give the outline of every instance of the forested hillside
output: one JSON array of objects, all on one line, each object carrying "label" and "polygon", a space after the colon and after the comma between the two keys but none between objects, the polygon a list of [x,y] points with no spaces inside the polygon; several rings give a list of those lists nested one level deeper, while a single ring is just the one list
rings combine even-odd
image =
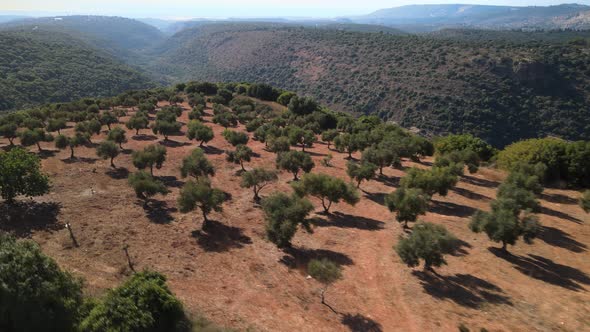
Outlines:
[{"label": "forested hillside", "polygon": [[363,114],[375,113],[408,127],[415,126],[431,134],[451,132],[467,132],[475,134],[500,147],[517,139],[553,135],[571,139],[588,139],[590,134],[587,120],[590,111],[587,106],[589,97],[590,60],[587,42],[565,43],[539,40],[534,42],[511,41],[507,38],[481,42],[474,38],[447,38],[423,36],[400,36],[375,33],[371,34],[317,29],[268,26],[257,24],[208,25],[182,31],[172,37],[159,48],[158,58],[150,69],[181,80],[248,81],[264,82],[313,96],[335,109]]},{"label": "forested hillside", "polygon": [[88,96],[111,96],[130,89],[137,89],[149,87],[153,85],[147,77],[120,61],[101,51],[91,47],[83,42],[63,33],[35,30],[25,31],[5,30],[0,32],[0,45],[5,45],[0,50],[0,111],[9,109],[20,108],[43,103],[68,101]]}]

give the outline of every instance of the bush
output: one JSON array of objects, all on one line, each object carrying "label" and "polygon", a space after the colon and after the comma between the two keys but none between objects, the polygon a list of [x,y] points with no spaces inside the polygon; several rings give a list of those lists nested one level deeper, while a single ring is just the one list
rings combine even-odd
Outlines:
[{"label": "bush", "polygon": [[81,282],[72,277],[69,273],[62,271],[54,260],[44,255],[36,244],[31,241],[17,241],[8,235],[0,234],[0,331],[76,331],[76,327],[80,317],[78,309],[82,306],[82,297]]},{"label": "bush", "polygon": [[493,157],[496,151],[493,147],[481,139],[468,134],[462,134],[460,135],[450,135],[438,138],[434,143],[435,149],[438,154],[442,155],[456,151],[470,150],[477,154],[480,160],[487,161]]}]

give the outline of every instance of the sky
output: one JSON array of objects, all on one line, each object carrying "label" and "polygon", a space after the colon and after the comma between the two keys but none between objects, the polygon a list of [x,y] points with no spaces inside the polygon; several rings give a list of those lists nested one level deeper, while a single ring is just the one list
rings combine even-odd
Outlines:
[{"label": "sky", "polygon": [[[429,4],[458,3],[521,6],[534,5],[539,6],[554,5],[566,2],[575,2],[564,0],[559,1],[543,0],[498,0],[492,1],[470,0],[376,0],[306,0],[284,1],[258,0],[209,0],[205,1],[197,0],[0,0],[0,14],[16,14],[40,16],[75,14],[104,15],[113,15],[137,18],[144,17],[179,19],[196,17],[207,18],[250,17],[331,17],[367,14],[379,9],[388,8],[411,4]],[[578,0],[577,3],[590,5],[590,0]]]}]

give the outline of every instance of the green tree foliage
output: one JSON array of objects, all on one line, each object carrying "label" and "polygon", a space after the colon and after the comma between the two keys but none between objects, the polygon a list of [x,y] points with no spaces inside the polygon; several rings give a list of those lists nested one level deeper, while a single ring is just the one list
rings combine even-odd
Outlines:
[{"label": "green tree foliage", "polygon": [[302,197],[308,195],[314,196],[321,200],[325,212],[328,213],[332,203],[339,203],[341,200],[349,204],[354,206],[360,199],[359,193],[353,185],[345,182],[341,179],[324,174],[318,174],[310,173],[303,176],[301,181],[295,182],[291,184],[294,189],[296,194]]},{"label": "green tree foliage", "polygon": [[488,161],[496,153],[495,149],[490,145],[481,139],[468,134],[462,134],[458,135],[449,135],[436,139],[434,144],[436,152],[441,155],[447,154],[456,151],[460,151],[469,150],[474,152],[481,161]]},{"label": "green tree foliage", "polygon": [[299,127],[293,126],[288,129],[288,136],[290,144],[296,146],[300,145],[305,153],[305,147],[312,147],[314,142],[317,140],[312,130],[305,130]]},{"label": "green tree foliage", "polygon": [[108,132],[107,140],[111,141],[118,144],[121,149],[123,149],[122,144],[127,142],[126,133],[126,131],[120,127],[117,126]]},{"label": "green tree foliage", "polygon": [[157,119],[152,126],[152,130],[154,134],[158,135],[159,134],[163,135],[167,142],[169,136],[175,134],[179,132],[181,128],[181,124],[175,120],[171,121],[164,119]]},{"label": "green tree foliage", "polygon": [[237,126],[238,122],[238,119],[236,115],[228,111],[224,111],[224,112],[215,113],[212,119],[213,123],[218,124],[224,127],[224,128],[233,127]]},{"label": "green tree foliage", "polygon": [[273,137],[269,139],[268,148],[269,151],[273,152],[278,154],[278,153],[290,151],[290,145],[291,145],[288,137],[282,136],[278,136],[280,137]]},{"label": "green tree foliage", "polygon": [[14,145],[14,139],[18,137],[18,133],[17,132],[18,126],[14,123],[7,123],[5,124],[0,124],[0,136],[1,136],[9,140],[11,146]]},{"label": "green tree foliage", "polygon": [[287,91],[280,94],[277,100],[278,103],[284,106],[288,106],[292,98],[296,96],[296,93]]},{"label": "green tree foliage", "polygon": [[276,101],[279,95],[279,91],[274,88],[270,85],[261,83],[261,84],[256,83],[250,85],[247,92],[249,96],[269,101]]},{"label": "green tree foliage", "polygon": [[107,126],[108,130],[111,130],[111,125],[114,124],[118,123],[118,119],[117,118],[112,112],[106,111],[101,115],[100,120],[101,124]]},{"label": "green tree foliage", "polygon": [[108,292],[104,299],[92,308],[80,325],[80,330],[91,332],[114,331],[130,332],[135,331],[155,332],[160,331],[186,331],[190,329],[190,324],[185,315],[182,303],[175,297],[166,284],[166,278],[160,273],[149,271],[144,271],[134,275],[121,286]]},{"label": "green tree foliage", "polygon": [[149,119],[147,115],[143,113],[137,113],[130,117],[130,118],[126,124],[127,128],[131,129],[136,131],[136,135],[139,135],[139,131],[142,129],[146,129],[149,128]]},{"label": "green tree foliage", "polygon": [[233,146],[235,147],[239,145],[245,145],[249,142],[249,138],[247,133],[229,130],[228,131],[227,129],[223,131],[222,135],[226,140],[228,142]]},{"label": "green tree foliage", "polygon": [[379,168],[379,173],[383,176],[383,168],[396,164],[399,164],[401,161],[398,155],[394,149],[389,149],[384,146],[379,145],[367,148],[363,152],[361,160],[362,163],[369,163],[377,165]]},{"label": "green tree foliage", "polygon": [[66,128],[67,126],[67,122],[65,118],[56,118],[54,119],[49,119],[47,124],[46,129],[49,132],[53,132],[57,131],[59,135],[60,133],[61,135],[61,130]]},{"label": "green tree foliage", "polygon": [[60,332],[75,331],[80,318],[79,308],[82,304],[82,297],[81,282],[72,277],[69,273],[62,271],[53,259],[47,257],[33,241],[17,241],[12,237],[0,233],[0,330],[9,332],[14,331],[50,331]]},{"label": "green tree foliage", "polygon": [[424,260],[424,270],[432,270],[432,267],[438,267],[442,265],[447,265],[443,255],[452,253],[456,249],[457,243],[457,239],[442,226],[424,222],[419,222],[414,227],[411,234],[407,237],[400,237],[398,244],[394,247],[402,261],[410,267],[414,267],[420,265],[420,260]]},{"label": "green tree foliage", "polygon": [[36,145],[39,151],[42,151],[42,147],[40,146],[40,142],[49,142],[53,140],[53,138],[50,134],[46,133],[44,129],[40,128],[34,129],[26,129],[20,133],[20,140],[22,145],[26,147]]},{"label": "green tree foliage", "polygon": [[110,163],[111,167],[115,168],[114,159],[115,158],[119,155],[120,151],[119,147],[115,144],[115,142],[107,140],[99,144],[99,145],[96,150],[97,155],[102,158],[105,159],[110,159]]},{"label": "green tree foliage", "polygon": [[0,152],[0,194],[8,203],[12,203],[18,195],[22,195],[30,197],[36,196],[40,196],[49,192],[50,185],[48,177],[40,171],[40,159],[35,155],[29,153],[25,150],[20,148],[14,148],[7,152]]},{"label": "green tree foliage", "polygon": [[328,146],[328,150],[329,149],[331,144],[339,134],[338,130],[334,129],[330,129],[325,131],[324,131],[321,136],[322,141],[326,142]]},{"label": "green tree foliage", "polygon": [[149,198],[158,194],[166,195],[169,191],[163,183],[156,179],[151,175],[144,171],[137,171],[137,172],[130,174],[128,180],[129,185],[133,188],[138,198],[144,199],[144,204],[147,204]]},{"label": "green tree foliage", "polygon": [[319,105],[311,98],[307,97],[303,97],[293,96],[290,100],[288,106],[288,110],[292,113],[296,115],[305,115],[313,113],[319,109]]},{"label": "green tree foliage", "polygon": [[502,243],[502,249],[507,252],[507,244],[514,245],[521,236],[526,243],[531,243],[538,233],[540,229],[540,225],[537,218],[526,210],[523,214],[515,202],[509,199],[500,199],[492,204],[492,212],[477,211],[473,216],[469,226],[471,230],[477,233],[482,232],[486,233],[491,241]]},{"label": "green tree foliage", "polygon": [[309,275],[315,279],[319,282],[323,284],[323,288],[321,292],[321,303],[329,307],[332,311],[336,312],[331,306],[326,303],[325,298],[325,293],[327,290],[328,286],[332,284],[342,278],[342,269],[340,265],[326,258],[321,259],[312,259],[308,264],[307,270]]},{"label": "green tree foliage", "polygon": [[95,119],[87,121],[76,124],[75,129],[77,133],[87,134],[89,140],[89,142],[92,137],[92,136],[100,133],[102,127],[101,123],[98,120]]},{"label": "green tree foliage", "polygon": [[197,208],[201,210],[203,217],[203,222],[202,229],[204,230],[207,226],[208,220],[207,215],[213,211],[222,212],[222,205],[226,198],[224,192],[216,188],[213,188],[208,180],[203,179],[198,181],[189,180],[182,188],[178,200],[179,210],[183,213],[187,213],[193,211]]},{"label": "green tree foliage", "polygon": [[579,203],[583,210],[588,213],[590,212],[590,190],[586,190],[582,195],[580,198]]},{"label": "green tree foliage", "polygon": [[254,193],[254,201],[257,202],[261,200],[259,194],[262,189],[273,182],[277,182],[278,178],[277,172],[273,170],[268,170],[264,168],[254,168],[253,170],[242,173],[241,183],[241,187],[246,188],[252,188]]},{"label": "green tree foliage", "polygon": [[408,188],[416,188],[420,189],[429,196],[431,196],[437,193],[442,196],[446,196],[451,188],[455,186],[458,180],[457,176],[453,172],[452,168],[448,167],[434,167],[429,170],[425,170],[416,168],[411,168],[407,173],[405,177],[401,179],[400,186]]},{"label": "green tree foliage", "polygon": [[287,171],[292,173],[296,182],[298,179],[298,175],[300,171],[304,171],[305,173],[309,173],[315,165],[313,161],[309,155],[303,152],[299,151],[289,151],[277,154],[276,164],[277,168]]},{"label": "green tree foliage", "polygon": [[195,140],[200,141],[199,146],[203,147],[203,144],[208,142],[212,140],[214,136],[213,129],[208,126],[196,120],[191,120],[188,125],[188,129],[186,133],[187,137],[191,140]]},{"label": "green tree foliage", "polygon": [[150,169],[150,173],[153,177],[153,170],[154,166],[158,169],[160,169],[165,161],[167,152],[165,147],[158,144],[154,144],[146,147],[140,151],[133,151],[132,155],[132,159],[133,165],[137,168],[141,170],[148,168]]},{"label": "green tree foliage", "polygon": [[419,215],[423,215],[427,213],[430,197],[420,189],[401,187],[388,195],[385,200],[385,204],[391,212],[397,212],[396,216],[396,220],[401,223],[404,223],[404,227],[407,227],[408,222],[415,222]]},{"label": "green tree foliage", "polygon": [[74,152],[74,148],[89,143],[88,134],[84,133],[76,132],[73,136],[69,137],[62,135],[58,135],[55,140],[55,147],[61,150],[65,149],[69,147],[70,149],[70,159],[75,159]]},{"label": "green tree foliage", "polygon": [[239,144],[241,145],[237,145],[235,150],[226,152],[227,155],[226,160],[240,165],[242,171],[246,171],[244,167],[244,162],[250,162],[253,154],[253,152],[250,148],[245,145]]},{"label": "green tree foliage", "polygon": [[262,201],[262,205],[266,221],[266,232],[268,239],[280,248],[291,247],[291,241],[301,224],[309,233],[311,230],[308,220],[306,220],[307,215],[313,210],[313,206],[307,199],[294,195],[289,196],[280,192],[276,192],[267,197]]},{"label": "green tree foliage", "polygon": [[458,176],[462,176],[464,173],[464,167],[466,166],[471,174],[476,173],[479,169],[480,164],[480,160],[477,154],[471,150],[467,149],[468,150],[452,151],[443,155],[438,155],[435,160],[434,167],[451,167],[452,173]]},{"label": "green tree foliage", "polygon": [[189,120],[202,120],[202,118],[205,114],[204,110],[204,106],[199,104],[199,105],[194,106],[191,111],[190,111],[188,116],[189,118]]},{"label": "green tree foliage", "polygon": [[352,180],[356,181],[357,185],[357,188],[359,188],[362,181],[368,181],[374,178],[377,170],[378,166],[369,162],[363,162],[359,163],[352,161],[347,162],[347,173]]},{"label": "green tree foliage", "polygon": [[367,139],[365,135],[361,133],[355,134],[344,133],[339,135],[334,139],[334,143],[336,150],[342,153],[344,152],[348,153],[348,158],[352,160],[352,153],[359,151],[365,148],[367,144]]},{"label": "green tree foliage", "polygon": [[196,179],[199,179],[201,177],[213,176],[215,174],[215,170],[213,166],[207,158],[203,151],[199,148],[195,148],[191,153],[191,154],[183,159],[181,167],[181,174],[184,179],[188,176],[192,176]]}]

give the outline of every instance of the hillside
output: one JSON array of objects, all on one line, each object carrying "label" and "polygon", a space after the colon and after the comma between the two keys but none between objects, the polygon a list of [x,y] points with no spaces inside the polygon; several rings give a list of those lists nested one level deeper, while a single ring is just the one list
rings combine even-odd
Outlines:
[{"label": "hillside", "polygon": [[109,55],[86,44],[70,35],[53,31],[35,30],[31,31],[15,30],[1,30],[0,35],[0,45],[11,45],[0,49],[0,111],[31,106],[44,103],[69,101],[92,95],[101,96],[111,96],[130,89],[137,89],[149,87],[153,84],[148,77]]},{"label": "hillside", "polygon": [[53,17],[31,18],[13,21],[0,25],[0,29],[16,29],[63,33],[83,41],[91,46],[133,63],[138,63],[141,59],[134,59],[140,55],[140,51],[164,39],[164,34],[155,27],[136,20],[120,17],[94,16],[65,16],[61,17]]},{"label": "hillside", "polygon": [[[404,158],[397,168],[386,166],[382,174],[360,184],[359,200],[354,207],[343,202],[333,204],[331,213],[324,213],[319,198],[309,197],[314,207],[308,218],[312,232],[297,231],[290,247],[278,248],[268,237],[264,208],[253,201],[252,189],[241,187],[241,166],[226,160],[225,152],[234,149],[222,134],[226,128],[213,122],[213,115],[219,107],[206,102],[200,122],[213,130],[214,137],[203,146],[204,155],[216,171],[209,181],[224,192],[223,210],[210,212],[206,228],[200,211],[181,212],[179,200],[182,188],[194,179],[181,176],[180,165],[200,144],[186,137],[191,109],[187,102],[178,102],[180,130],[168,139],[144,129],[138,134],[123,124],[142,111],[116,104],[117,109],[126,111],[117,124],[127,135],[113,168],[107,160],[98,159],[96,147],[107,140],[107,127],[103,125],[88,144],[74,147],[76,156],[71,158],[69,146],[59,151],[54,143],[44,142],[28,150],[42,158],[41,167],[51,180],[51,192],[31,199],[19,197],[14,206],[0,200],[0,232],[9,232],[21,239],[31,238],[65,270],[85,280],[85,296],[102,296],[137,272],[148,268],[166,275],[170,287],[191,315],[202,314],[218,324],[243,331],[389,332],[456,331],[462,326],[474,331],[584,331],[590,322],[590,264],[588,248],[590,229],[588,216],[577,203],[579,191],[547,188],[538,197],[541,207],[537,215],[542,225],[534,242],[528,246],[520,240],[504,254],[486,235],[473,233],[467,226],[476,210],[488,210],[507,174],[499,169],[481,167],[476,174],[463,174],[446,196],[435,194],[420,219],[446,228],[458,238],[459,250],[445,256],[447,264],[432,271],[408,267],[392,248],[416,230],[417,223],[405,230],[385,204],[385,197],[401,188],[400,180],[414,167],[429,170],[435,161],[433,157],[421,157],[419,162]],[[166,185],[169,193],[142,200],[128,183],[128,178],[137,171],[133,153],[150,145],[167,148],[165,162],[154,169],[154,178]],[[347,181],[347,153],[337,151],[319,139],[304,151],[316,163],[311,174],[325,174]],[[283,126],[310,118],[287,113],[287,109],[278,103],[229,94],[256,104],[255,116],[267,124],[282,118]],[[308,276],[307,264],[314,259],[329,259],[342,267],[342,277],[325,291],[326,306],[320,300],[326,286]],[[246,134],[250,139],[246,144],[254,153],[245,165],[248,172],[257,166],[273,170],[277,156],[241,124],[229,128]],[[52,116],[72,119],[60,133],[72,138],[81,120],[96,117],[101,113],[85,110],[86,103],[71,103],[69,113],[50,105],[44,109]],[[190,97],[176,89],[124,94],[120,101],[133,100],[157,106],[146,113],[152,123],[170,103],[151,98],[158,95]],[[285,170],[261,192],[263,199],[275,192],[292,193],[293,174]],[[369,122],[351,120],[359,130],[370,130]],[[10,150],[8,139],[0,138],[0,151]],[[114,317],[132,322],[137,316],[123,315]],[[328,155],[334,156],[328,166],[321,161]],[[359,160],[362,153],[354,152],[352,158]],[[32,118],[42,113],[30,112]],[[239,113],[235,107],[227,112]]]},{"label": "hillside", "polygon": [[411,5],[379,10],[368,15],[349,18],[352,22],[395,26],[413,30],[439,29],[443,27],[464,26],[492,29],[562,29],[566,28],[583,29],[590,27],[590,6],[567,4],[552,6],[530,6],[526,7],[448,4],[450,5]]},{"label": "hillside", "polygon": [[577,45],[548,41],[523,42],[502,37],[492,41],[475,38],[452,38],[385,35],[255,24],[212,24],[181,31],[158,47],[150,70],[174,80],[249,81],[264,82],[312,96],[334,109],[364,114],[374,113],[408,127],[416,126],[431,135],[449,132],[467,132],[475,134],[498,147],[522,138],[553,135],[571,139],[588,139],[590,135],[588,121],[589,111],[590,56],[587,42]]}]

